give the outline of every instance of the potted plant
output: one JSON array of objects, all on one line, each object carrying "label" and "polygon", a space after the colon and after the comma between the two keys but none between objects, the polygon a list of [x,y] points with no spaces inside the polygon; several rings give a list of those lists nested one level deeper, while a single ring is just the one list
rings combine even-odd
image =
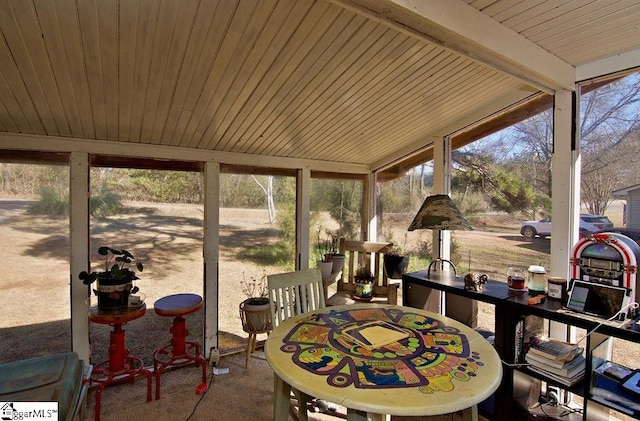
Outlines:
[{"label": "potted plant", "polygon": [[395,279],[400,279],[407,270],[410,262],[410,255],[406,255],[402,246],[393,246],[383,254],[383,259],[384,269],[388,278]]},{"label": "potted plant", "polygon": [[251,276],[247,279],[244,272],[240,283],[242,291],[247,298],[240,303],[239,309],[244,331],[250,333],[261,333],[271,331],[271,322],[266,270],[259,276]]},{"label": "potted plant", "polygon": [[110,311],[123,309],[128,307],[129,303],[129,297],[139,291],[138,287],[133,285],[134,280],[140,279],[132,268],[134,268],[141,272],[143,271],[143,264],[138,260],[128,251],[115,249],[106,246],[98,247],[98,254],[105,257],[105,264],[104,271],[96,271],[92,272],[82,271],[78,276],[86,286],[96,282],[96,287],[93,291],[98,300],[98,309]]},{"label": "potted plant", "polygon": [[[322,246],[324,250],[322,253],[323,257],[323,261],[328,262],[332,262],[332,269],[331,273],[338,273],[342,271],[344,267],[345,257],[344,255],[338,252],[338,237],[337,233],[326,231],[326,235],[327,237]],[[318,236],[318,241],[320,245],[319,233]]]},{"label": "potted plant", "polygon": [[331,259],[331,254],[328,254],[327,245],[326,247],[327,242],[321,239],[321,227],[316,233],[316,250],[318,254],[317,266],[320,268],[323,281],[328,281],[331,277],[332,272],[333,274],[333,265],[334,263]]},{"label": "potted plant", "polygon": [[375,278],[370,270],[367,267],[359,266],[354,275],[355,291],[354,298],[361,300],[371,300],[373,291],[373,283]]}]

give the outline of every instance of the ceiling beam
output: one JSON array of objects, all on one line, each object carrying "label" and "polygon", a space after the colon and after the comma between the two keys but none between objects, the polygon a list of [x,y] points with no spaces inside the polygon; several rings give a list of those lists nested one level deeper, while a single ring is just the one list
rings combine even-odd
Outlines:
[{"label": "ceiling beam", "polygon": [[350,174],[370,174],[369,166],[359,164],[270,156],[214,151],[198,149],[125,142],[90,140],[78,138],[71,138],[37,135],[0,133],[0,149],[22,151],[65,152],[83,152],[103,156],[99,159],[115,165],[118,157],[127,158],[137,158],[151,160],[173,160],[187,162],[216,162],[223,164],[269,168],[293,169],[308,168],[312,171],[332,172]]},{"label": "ceiling beam", "polygon": [[605,75],[627,71],[636,68],[640,68],[640,49],[638,49],[596,61],[581,65],[576,68],[576,81],[582,81],[587,80]]},{"label": "ceiling beam", "polygon": [[460,0],[328,0],[334,3],[392,26],[396,29],[449,49],[512,76],[548,93],[561,89],[574,90],[575,80],[575,68],[532,42]]}]

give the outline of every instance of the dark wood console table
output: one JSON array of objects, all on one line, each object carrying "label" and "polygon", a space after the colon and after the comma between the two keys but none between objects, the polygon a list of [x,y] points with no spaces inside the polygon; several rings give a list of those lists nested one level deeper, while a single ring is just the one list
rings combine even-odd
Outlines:
[{"label": "dark wood console table", "polygon": [[[516,395],[528,395],[528,390],[524,390],[530,383],[521,383],[521,378],[531,374],[525,369],[513,366],[517,359],[516,350],[516,333],[518,322],[529,316],[535,316],[591,331],[595,328],[598,335],[593,335],[587,339],[585,346],[586,352],[585,379],[575,387],[571,387],[571,391],[585,397],[583,419],[598,419],[609,409],[599,406],[596,402],[591,400],[589,395],[592,366],[592,350],[603,341],[612,337],[640,344],[640,326],[636,323],[629,322],[627,326],[621,328],[614,323],[599,324],[599,320],[564,311],[560,302],[546,299],[542,304],[528,305],[528,292],[510,290],[505,282],[490,280],[484,285],[481,291],[465,290],[463,277],[456,277],[453,272],[445,272],[431,273],[428,279],[426,270],[404,274],[402,286],[403,305],[422,309],[431,289],[481,302],[492,304],[495,309],[495,348],[505,365],[502,384],[494,395],[494,401],[501,403],[494,406],[492,401],[480,406],[485,416],[493,420],[522,419],[527,410],[517,403]],[[549,379],[541,378],[544,382]]]}]

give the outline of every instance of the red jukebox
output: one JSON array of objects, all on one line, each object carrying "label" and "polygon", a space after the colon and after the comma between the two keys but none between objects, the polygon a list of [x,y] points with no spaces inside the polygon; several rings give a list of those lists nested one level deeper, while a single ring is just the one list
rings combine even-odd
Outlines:
[{"label": "red jukebox", "polygon": [[609,285],[631,289],[631,301],[637,301],[639,288],[637,276],[637,265],[640,258],[640,247],[636,242],[621,234],[608,232],[588,235],[581,239],[573,248],[570,263],[571,278],[591,283]]}]

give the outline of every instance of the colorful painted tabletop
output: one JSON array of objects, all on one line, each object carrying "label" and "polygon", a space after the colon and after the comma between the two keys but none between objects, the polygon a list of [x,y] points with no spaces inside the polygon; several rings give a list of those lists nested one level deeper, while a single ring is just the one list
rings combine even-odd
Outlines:
[{"label": "colorful painted tabletop", "polygon": [[357,305],[330,307],[287,320],[272,332],[265,346],[266,358],[276,374],[286,383],[312,396],[369,413],[400,415],[432,415],[449,413],[471,407],[489,397],[499,385],[502,377],[502,367],[498,355],[489,342],[471,328],[442,315],[407,307],[362,304]]}]

